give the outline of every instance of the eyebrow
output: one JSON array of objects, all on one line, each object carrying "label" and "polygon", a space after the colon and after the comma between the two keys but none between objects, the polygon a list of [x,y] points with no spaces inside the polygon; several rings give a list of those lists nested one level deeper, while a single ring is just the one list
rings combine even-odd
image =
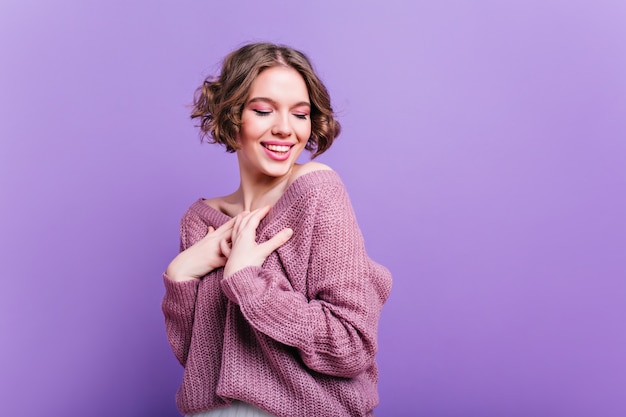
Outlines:
[{"label": "eyebrow", "polygon": [[[274,100],[270,98],[264,97],[257,97],[250,99],[248,102],[248,104],[256,102],[268,102],[273,105],[276,106],[278,103]],[[303,102],[299,102],[292,106],[290,107],[295,107],[304,106],[311,107],[310,103],[307,101],[301,101]]]}]

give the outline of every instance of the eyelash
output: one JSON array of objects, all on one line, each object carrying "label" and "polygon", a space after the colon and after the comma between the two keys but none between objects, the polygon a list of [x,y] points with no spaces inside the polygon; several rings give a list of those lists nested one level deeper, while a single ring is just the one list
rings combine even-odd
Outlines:
[{"label": "eyelash", "polygon": [[[265,111],[254,109],[253,110],[257,115],[262,117],[269,116],[271,113],[271,111]],[[302,120],[307,120],[307,115],[305,114],[294,114],[295,117]]]}]

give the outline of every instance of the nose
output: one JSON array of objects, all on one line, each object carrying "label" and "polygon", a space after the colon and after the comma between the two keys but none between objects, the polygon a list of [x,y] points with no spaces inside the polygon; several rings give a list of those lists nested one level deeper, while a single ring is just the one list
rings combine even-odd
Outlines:
[{"label": "nose", "polygon": [[275,122],[272,128],[272,134],[276,136],[283,137],[288,137],[293,133],[292,128],[290,123],[288,114],[281,114],[276,117]]}]

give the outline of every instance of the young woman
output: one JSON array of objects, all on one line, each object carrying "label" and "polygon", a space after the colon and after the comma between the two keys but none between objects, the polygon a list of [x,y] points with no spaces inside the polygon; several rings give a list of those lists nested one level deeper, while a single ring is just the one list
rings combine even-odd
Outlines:
[{"label": "young woman", "polygon": [[240,173],[240,186],[232,195],[195,201],[184,215],[181,224],[181,252],[170,263],[164,275],[166,291],[163,306],[169,342],[185,373],[176,399],[182,413],[197,416],[254,416],[309,417],[370,416],[378,401],[376,355],[378,317],[392,285],[389,271],[369,258],[346,191],[338,175],[326,165],[314,162],[296,164],[297,158],[305,148],[317,156],[329,148],[341,129],[333,115],[329,95],[305,55],[291,48],[265,43],[246,44],[226,57],[219,78],[207,79],[196,92],[192,117],[198,119],[204,136],[237,155]]}]

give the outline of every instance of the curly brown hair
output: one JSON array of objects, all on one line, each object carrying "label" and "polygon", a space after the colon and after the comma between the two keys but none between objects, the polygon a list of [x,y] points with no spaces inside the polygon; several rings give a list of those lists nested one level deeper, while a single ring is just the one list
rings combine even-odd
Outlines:
[{"label": "curly brown hair", "polygon": [[304,149],[312,152],[312,159],[329,149],[341,130],[341,126],[335,118],[327,89],[316,74],[309,59],[301,52],[287,46],[268,43],[250,43],[232,52],[223,61],[221,73],[218,78],[208,77],[195,92],[191,119],[199,119],[200,137],[210,143],[223,144],[228,152],[235,152],[239,147],[237,138],[241,125],[241,115],[249,94],[252,84],[258,75],[266,69],[277,66],[286,66],[295,69],[303,78],[307,87],[311,104],[311,135]]}]

